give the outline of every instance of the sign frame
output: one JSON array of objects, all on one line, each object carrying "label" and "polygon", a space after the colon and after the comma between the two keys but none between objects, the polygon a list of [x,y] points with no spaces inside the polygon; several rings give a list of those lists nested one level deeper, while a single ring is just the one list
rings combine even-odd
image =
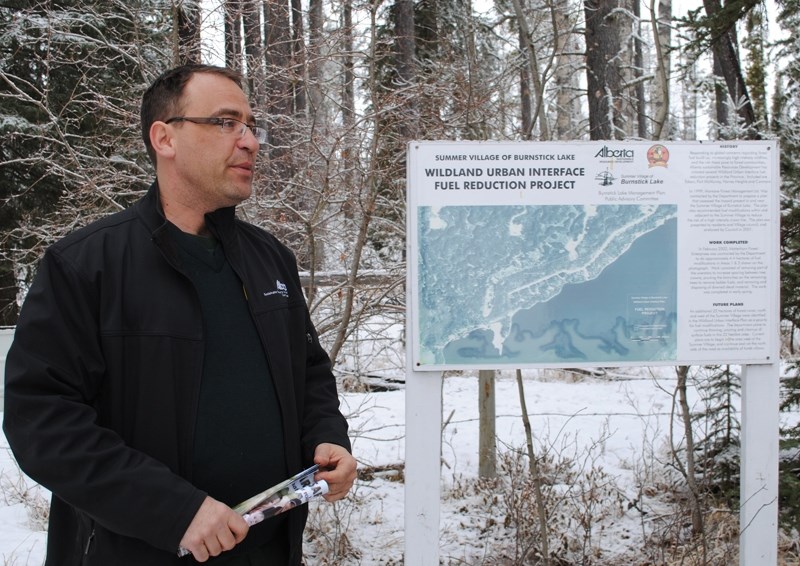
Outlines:
[{"label": "sign frame", "polygon": [[[776,140],[723,142],[467,142],[413,141],[408,146],[407,229],[409,300],[415,301],[409,345],[415,371],[579,367],[740,364],[768,364],[777,358],[779,299],[779,164]],[[466,214],[490,214],[508,222],[512,214],[530,217],[516,228],[529,231],[533,215],[552,210],[555,223],[562,214],[590,216],[600,210],[610,217],[624,210],[633,219],[641,208],[640,226],[620,226],[618,242],[587,224],[583,240],[608,238],[608,246],[633,246],[662,222],[676,221],[675,257],[670,256],[676,280],[675,292],[631,295],[618,300],[645,313],[665,310],[657,301],[673,302],[670,320],[626,318],[625,330],[612,329],[613,317],[625,313],[611,313],[602,334],[614,333],[618,338],[610,342],[563,326],[575,313],[574,308],[539,334],[521,358],[503,355],[508,343],[517,340],[509,330],[525,310],[557,303],[558,297],[544,296],[552,288],[603,287],[601,280],[620,256],[600,268],[589,264],[593,249],[585,244],[582,257],[574,250],[583,244],[577,238],[565,243],[591,273],[582,280],[552,283],[571,259],[541,276],[549,281],[517,301],[480,320],[481,299],[521,292],[511,284],[471,282],[470,268],[487,281],[493,277],[491,260],[475,240],[486,240],[486,230],[456,226]],[[575,358],[539,353],[552,346],[556,332],[568,340],[584,342]],[[456,287],[456,309],[441,298],[429,280],[439,278]],[[462,257],[450,266],[439,260],[451,245],[458,245]],[[486,350],[491,354],[455,360],[446,351]],[[513,236],[479,244],[495,250],[521,238]],[[671,328],[666,347],[657,345],[659,328]],[[538,268],[526,268],[507,277],[536,276]],[[633,341],[636,328],[645,328],[650,340]],[[536,243],[526,243],[529,257],[541,252]],[[485,253],[470,264],[471,246]],[[466,300],[467,289],[477,288],[477,299]],[[447,310],[468,321],[447,320]],[[655,354],[641,356],[638,352],[649,347]],[[602,218],[594,223],[603,230],[607,229]],[[615,358],[617,350],[630,352]],[[740,329],[743,320],[753,322]]]}]

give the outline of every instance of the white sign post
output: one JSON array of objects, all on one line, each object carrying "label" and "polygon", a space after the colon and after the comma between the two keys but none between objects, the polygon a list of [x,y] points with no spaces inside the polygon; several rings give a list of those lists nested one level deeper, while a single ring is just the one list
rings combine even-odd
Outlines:
[{"label": "white sign post", "polygon": [[743,365],[741,565],[777,563],[777,518],[779,253],[778,151],[776,141],[708,143],[694,142],[603,142],[411,142],[408,155],[408,226],[406,448],[406,561],[410,564],[438,564],[441,398],[443,370],[734,364]]},{"label": "white sign post", "polygon": [[779,391],[779,370],[777,364],[767,365],[749,365],[743,367],[742,384],[742,406],[740,502],[740,566],[763,565],[768,566],[777,564],[778,514]]},{"label": "white sign post", "polygon": [[405,475],[405,565],[439,566],[439,536],[441,492],[440,488],[441,434],[442,419],[441,402],[442,373],[406,372],[406,442]]}]

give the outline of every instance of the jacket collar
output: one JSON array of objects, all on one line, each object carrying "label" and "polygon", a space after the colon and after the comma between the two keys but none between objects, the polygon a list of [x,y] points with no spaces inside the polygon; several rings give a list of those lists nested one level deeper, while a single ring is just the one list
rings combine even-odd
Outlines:
[{"label": "jacket collar", "polygon": [[[148,231],[154,239],[159,239],[168,224],[161,204],[158,184],[155,180],[144,196],[135,205],[137,214],[147,227]],[[213,234],[224,243],[230,243],[233,239],[233,235],[235,227],[235,207],[225,207],[205,215],[207,225]]]}]

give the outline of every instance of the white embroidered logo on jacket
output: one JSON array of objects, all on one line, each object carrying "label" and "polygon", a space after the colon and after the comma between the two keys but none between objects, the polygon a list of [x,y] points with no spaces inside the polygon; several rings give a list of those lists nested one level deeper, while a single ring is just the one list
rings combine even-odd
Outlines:
[{"label": "white embroidered logo on jacket", "polygon": [[266,291],[262,294],[266,297],[276,294],[279,294],[285,298],[289,298],[288,288],[284,283],[279,280],[276,280],[276,290],[272,291]]}]

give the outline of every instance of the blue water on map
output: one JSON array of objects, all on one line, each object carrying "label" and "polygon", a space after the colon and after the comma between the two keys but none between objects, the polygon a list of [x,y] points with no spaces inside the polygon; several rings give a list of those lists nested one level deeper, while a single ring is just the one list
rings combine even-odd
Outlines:
[{"label": "blue water on map", "polygon": [[628,248],[612,261],[595,278],[575,284],[565,284],[558,294],[529,308],[521,309],[512,314],[510,326],[498,344],[497,329],[477,328],[461,338],[449,341],[443,351],[446,364],[482,363],[493,359],[503,364],[582,362],[600,363],[665,360],[676,359],[677,273],[677,221],[672,217],[653,229],[637,237]]}]

